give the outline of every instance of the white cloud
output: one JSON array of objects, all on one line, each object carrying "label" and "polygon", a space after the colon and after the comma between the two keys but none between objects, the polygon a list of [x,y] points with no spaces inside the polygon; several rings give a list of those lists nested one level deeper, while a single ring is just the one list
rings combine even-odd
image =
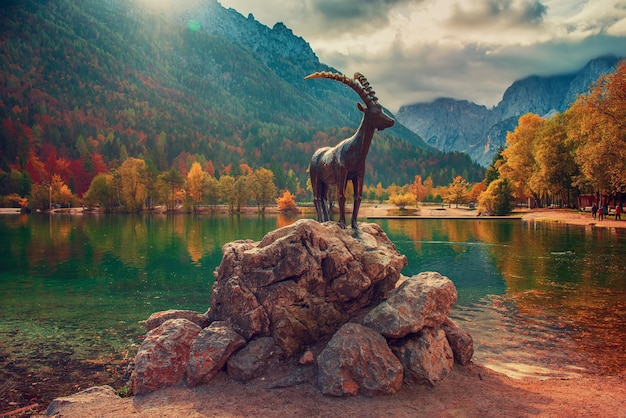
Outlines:
[{"label": "white cloud", "polygon": [[271,26],[279,20],[309,42],[321,61],[347,74],[362,71],[372,83],[382,104],[394,111],[401,105],[443,97],[466,99],[489,106],[497,104],[505,90],[513,81],[532,74],[550,75],[577,70],[591,59],[607,53],[626,57],[626,0],[477,0],[470,3],[462,0],[341,0],[304,0],[293,2],[278,0],[220,0],[225,7],[231,7],[246,15],[251,12],[261,23]]}]

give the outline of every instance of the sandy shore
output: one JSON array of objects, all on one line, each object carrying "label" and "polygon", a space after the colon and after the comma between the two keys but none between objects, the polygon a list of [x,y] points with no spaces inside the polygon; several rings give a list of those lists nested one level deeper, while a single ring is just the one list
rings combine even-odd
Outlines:
[{"label": "sandy shore", "polygon": [[[484,417],[626,417],[626,372],[618,376],[585,376],[568,379],[515,379],[473,363],[466,367],[456,366],[451,375],[434,387],[420,385],[404,386],[399,392],[390,396],[371,398],[359,396],[351,398],[335,398],[322,395],[313,385],[305,384],[289,388],[269,388],[261,383],[244,385],[229,381],[224,374],[218,376],[212,384],[193,388],[183,386],[173,387],[140,397],[122,398],[107,396],[75,396],[72,402],[63,402],[55,416],[72,417],[242,417],[258,416],[269,417],[330,417],[337,416],[360,417]],[[626,221],[604,220],[593,220],[590,215],[568,210],[532,210],[516,212],[512,215],[526,221],[553,222],[594,227],[625,228]],[[419,217],[476,217],[476,211],[459,208],[424,207],[419,210]],[[392,206],[363,206],[360,216],[388,216]]]},{"label": "sandy shore", "polygon": [[228,381],[224,374],[218,375],[211,384],[191,389],[183,386],[173,387],[144,396],[124,399],[111,396],[76,397],[73,403],[66,403],[57,410],[59,417],[173,417],[336,417],[473,417],[624,417],[626,401],[625,377],[586,377],[566,380],[552,379],[547,380],[513,379],[475,364],[464,367],[456,366],[449,376],[434,387],[422,385],[405,385],[394,395],[371,398],[364,397],[336,398],[322,395],[313,385],[305,384],[289,388],[269,389],[257,384],[244,385]]}]

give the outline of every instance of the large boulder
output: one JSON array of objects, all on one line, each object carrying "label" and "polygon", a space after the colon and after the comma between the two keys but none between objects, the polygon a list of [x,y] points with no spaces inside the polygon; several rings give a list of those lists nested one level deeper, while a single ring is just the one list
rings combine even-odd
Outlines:
[{"label": "large boulder", "polygon": [[401,386],[403,378],[403,368],[401,363],[394,355],[388,345],[386,339],[376,332],[358,324],[348,323],[340,328],[317,358],[318,368],[318,385],[322,393],[335,396],[358,395],[374,396],[385,394],[392,394],[398,391]]},{"label": "large boulder", "polygon": [[171,319],[166,321],[158,327],[149,332],[141,345],[135,358],[134,370],[132,375],[133,391],[134,395],[142,395],[163,388],[177,384],[184,380],[186,366],[189,360],[190,348],[193,342],[201,331],[199,326],[186,319]]},{"label": "large boulder", "polygon": [[412,334],[392,345],[391,349],[401,363],[404,368],[404,380],[409,383],[428,383],[432,385],[446,377],[452,369],[454,362],[453,353],[447,340],[445,332],[437,327],[437,329],[426,327],[421,330],[418,334]]},{"label": "large boulder", "polygon": [[359,231],[347,232],[331,221],[321,224],[311,219],[303,219],[267,234],[261,242],[237,241],[224,245],[222,262],[216,272],[209,314],[209,319],[226,321],[247,340],[270,335],[287,355],[293,355],[321,338],[331,335],[359,311],[380,302],[395,285],[406,262],[406,257],[399,254],[394,245],[377,224],[361,224]]},{"label": "large boulder", "polygon": [[398,287],[390,292],[388,298],[367,313],[362,322],[366,326],[371,328],[390,338],[402,338],[412,333],[416,333],[425,327],[439,327],[446,319],[457,299],[456,289],[452,281],[436,272],[424,272],[408,278]]},{"label": "large boulder", "polygon": [[218,321],[213,323],[208,327],[202,330],[191,345],[189,359],[186,369],[186,373],[187,383],[191,386],[209,382],[224,366],[233,352],[246,345],[245,339],[234,331],[227,323]]}]

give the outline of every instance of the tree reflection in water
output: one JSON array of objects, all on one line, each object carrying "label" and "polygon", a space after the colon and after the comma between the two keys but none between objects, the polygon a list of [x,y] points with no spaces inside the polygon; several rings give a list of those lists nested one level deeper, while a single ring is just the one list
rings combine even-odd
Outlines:
[{"label": "tree reflection in water", "polygon": [[421,271],[436,270],[453,279],[460,295],[454,315],[476,339],[476,360],[513,375],[565,376],[575,373],[619,374],[626,366],[626,273],[626,231],[536,222],[483,220],[383,220],[379,221],[390,237],[408,258],[408,265],[403,274],[415,274]]}]

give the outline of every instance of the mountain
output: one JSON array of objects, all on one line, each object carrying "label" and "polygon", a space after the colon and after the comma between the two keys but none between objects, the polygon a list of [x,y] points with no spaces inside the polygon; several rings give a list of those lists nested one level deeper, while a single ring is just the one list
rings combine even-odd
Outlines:
[{"label": "mountain", "polygon": [[[26,0],[0,3],[0,173],[27,172],[33,182],[45,182],[56,172],[81,196],[96,172],[117,167],[127,157],[143,158],[159,173],[173,166],[185,173],[194,160],[215,169],[215,176],[227,173],[238,175],[240,165],[272,168],[279,189],[306,183],[309,158],[317,147],[336,144],[356,130],[362,115],[356,108],[358,96],[343,84],[328,80],[303,80],[312,71],[337,71],[320,62],[308,43],[280,22],[270,28],[221,5],[215,0],[200,0],[148,2],[144,0]],[[376,134],[368,159],[365,184],[404,184],[412,182],[415,175],[432,176],[435,184],[448,184],[457,172],[473,182],[482,179],[485,170],[461,153],[437,151],[399,122],[392,128]]]},{"label": "mountain", "polygon": [[466,153],[483,166],[489,165],[496,151],[505,144],[507,132],[514,130],[521,115],[528,113],[534,113],[546,117],[563,112],[574,102],[579,94],[586,93],[601,75],[611,73],[619,61],[616,57],[606,56],[592,60],[583,68],[576,73],[546,77],[531,76],[513,83],[505,92],[501,101],[492,109],[471,102],[446,98],[438,99],[430,103],[419,103],[402,106],[397,113],[398,120],[423,138],[425,142],[442,151],[458,151]]}]

